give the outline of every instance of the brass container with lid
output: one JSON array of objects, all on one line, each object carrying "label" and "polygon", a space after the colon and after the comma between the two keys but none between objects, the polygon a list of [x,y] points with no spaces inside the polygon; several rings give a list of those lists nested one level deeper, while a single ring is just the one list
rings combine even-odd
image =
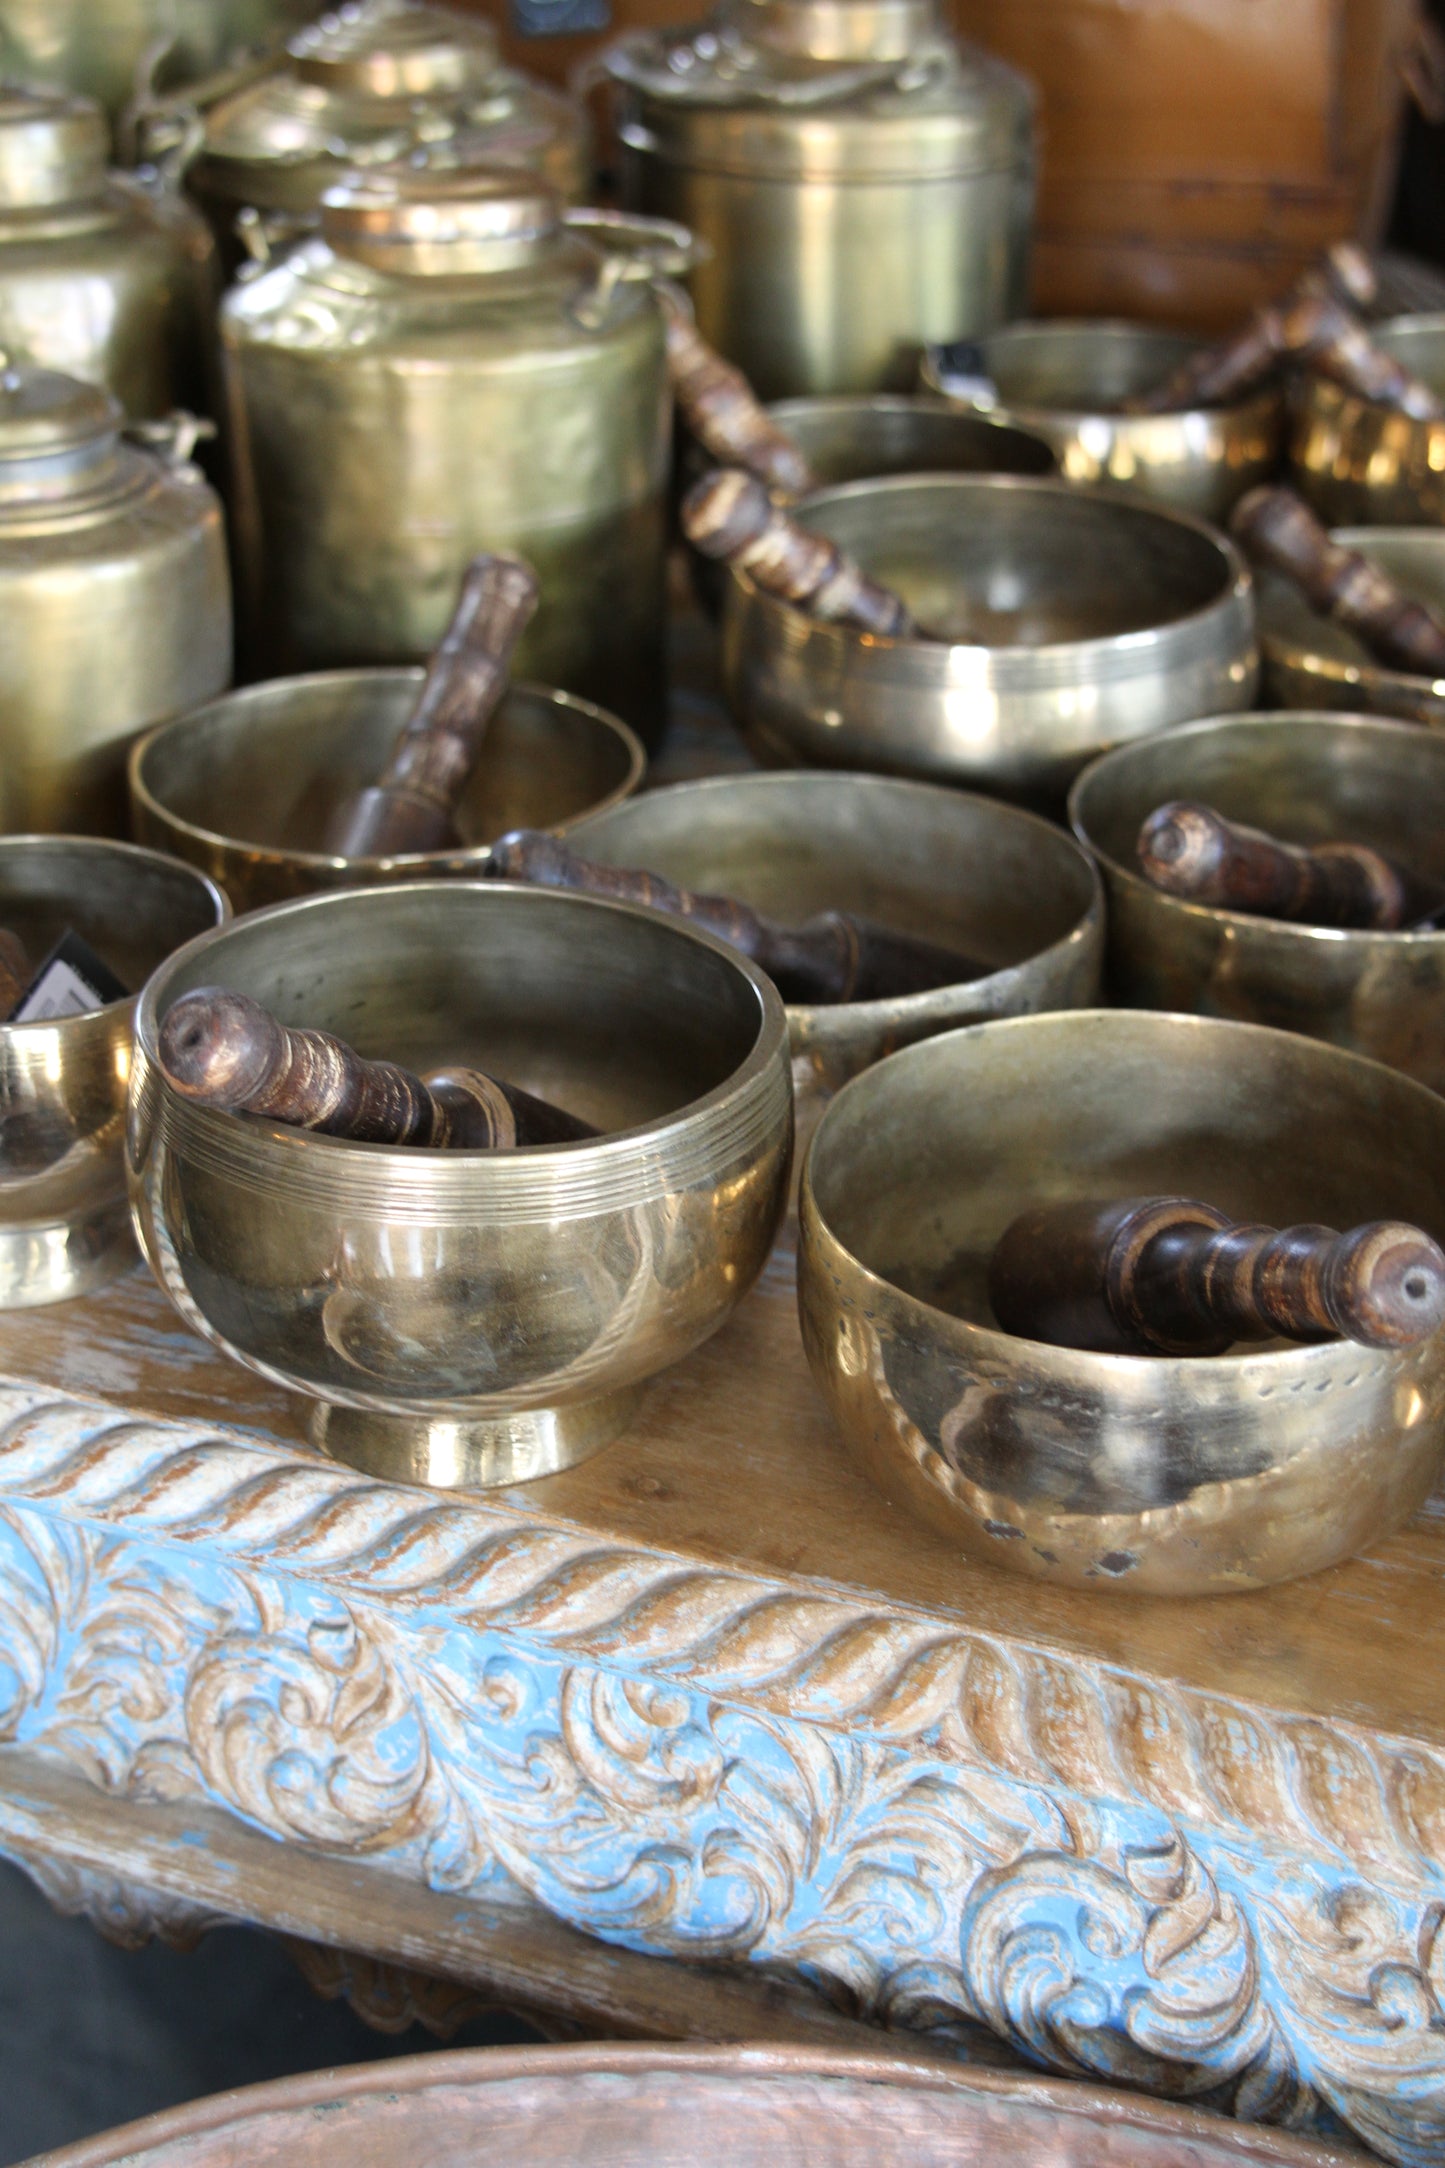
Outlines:
[{"label": "brass container with lid", "polygon": [[579,103],[520,70],[501,65],[495,31],[484,19],[406,0],[357,0],[293,35],[272,68],[194,116],[186,171],[188,187],[211,218],[224,247],[230,245],[238,214],[247,208],[283,224],[315,222],[325,192],[350,174],[424,153],[431,162],[492,163],[537,171],[569,202],[585,196],[591,172],[589,123]]},{"label": "brass container with lid", "polygon": [[159,180],[108,171],[109,133],[103,113],[91,99],[0,84],[0,342],[11,356],[107,386],[132,416],[159,417],[178,405],[205,405],[205,345],[216,289],[215,251],[205,223],[177,193]]},{"label": "brass container with lid", "polygon": [[140,77],[153,70],[170,85],[192,81],[307,19],[312,0],[0,0],[0,68],[17,79],[61,85],[99,101],[113,121],[133,97]]},{"label": "brass container with lid", "polygon": [[746,370],[763,398],[913,388],[923,347],[977,335],[1022,312],[1033,201],[1032,92],[1023,78],[976,49],[959,47],[942,29],[931,0],[724,0],[718,13],[690,33],[644,30],[618,41],[603,63],[617,88],[624,202],[688,225],[712,250],[692,284],[703,335]]},{"label": "brass container with lid", "polygon": [[9,366],[0,375],[0,621],[4,627],[4,670],[0,677],[0,829],[126,835],[125,755],[129,741],[141,728],[211,698],[229,682],[231,662],[230,592],[220,504],[188,457],[195,425],[181,416],[171,431],[151,425],[147,448],[122,439],[120,410],[104,389],[32,367]]},{"label": "brass container with lid", "polygon": [[320,233],[226,296],[220,326],[235,469],[237,563],[252,671],[259,674],[424,660],[445,629],[465,561],[480,549],[518,551],[538,572],[542,603],[516,654],[513,672],[599,701],[648,737],[661,719],[670,412],[661,308],[650,283],[657,262],[676,262],[686,235],[642,235],[642,253],[607,245],[616,228],[603,213],[565,213],[539,179],[495,169],[434,170],[399,167],[327,193]]}]

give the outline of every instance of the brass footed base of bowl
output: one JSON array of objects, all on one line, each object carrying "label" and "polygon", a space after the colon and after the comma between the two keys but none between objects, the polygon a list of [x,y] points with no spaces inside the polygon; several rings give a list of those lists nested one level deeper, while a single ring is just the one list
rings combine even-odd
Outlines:
[{"label": "brass footed base of bowl", "polygon": [[63,1221],[0,1227],[0,1310],[45,1306],[93,1293],[135,1262],[137,1253],[126,1199],[114,1199],[78,1222]]},{"label": "brass footed base of bowl", "polygon": [[313,1411],[309,1428],[314,1443],[332,1459],[381,1479],[444,1489],[480,1489],[532,1481],[575,1466],[612,1441],[633,1416],[646,1392],[642,1383],[568,1407],[519,1411],[503,1417],[471,1419],[430,1414],[400,1415],[323,1403]]}]

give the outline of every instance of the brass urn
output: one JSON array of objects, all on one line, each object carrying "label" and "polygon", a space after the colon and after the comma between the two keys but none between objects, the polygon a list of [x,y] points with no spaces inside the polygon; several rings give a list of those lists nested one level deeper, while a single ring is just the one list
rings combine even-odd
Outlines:
[{"label": "brass urn", "polygon": [[0,0],[0,68],[19,79],[58,85],[98,100],[112,120],[117,119],[145,78],[154,75],[167,84],[190,82],[306,20],[308,0]]}]

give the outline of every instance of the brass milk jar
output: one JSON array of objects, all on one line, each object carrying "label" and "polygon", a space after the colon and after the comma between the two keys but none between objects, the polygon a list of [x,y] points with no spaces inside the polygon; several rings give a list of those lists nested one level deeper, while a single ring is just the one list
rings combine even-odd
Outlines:
[{"label": "brass milk jar", "polygon": [[[536,567],[542,601],[516,656],[513,673],[593,698],[648,736],[660,721],[670,408],[661,311],[639,256],[610,254],[567,221],[542,183],[491,168],[437,172],[403,167],[370,175],[325,197],[321,233],[228,295],[222,311],[222,346],[234,456],[237,559],[252,665],[262,674],[425,659],[445,628],[465,561],[481,549],[516,550]],[[605,232],[605,214],[577,214]]]},{"label": "brass milk jar", "polygon": [[435,158],[441,150],[470,165],[488,162],[536,170],[568,201],[585,196],[590,178],[590,128],[578,102],[516,69],[501,66],[494,29],[480,18],[403,0],[358,0],[295,34],[271,71],[223,96],[192,122],[186,184],[211,218],[224,247],[230,243],[238,213],[247,208],[284,220],[314,220],[325,192],[349,174],[425,151]]},{"label": "brass milk jar", "polygon": [[168,81],[189,80],[213,70],[239,52],[264,42],[281,28],[301,23],[313,10],[310,0],[0,0],[0,69],[24,80],[57,84],[97,99],[115,119],[134,95],[140,74],[154,61]]},{"label": "brass milk jar", "polygon": [[619,41],[605,61],[617,89],[624,202],[688,225],[713,251],[692,282],[702,333],[746,370],[763,398],[913,388],[922,347],[981,334],[1022,311],[1033,196],[1032,96],[1022,77],[974,49],[960,48],[942,31],[931,0],[726,0],[719,14],[691,34],[645,31]]},{"label": "brass milk jar", "polygon": [[141,728],[211,698],[229,682],[231,659],[230,592],[220,505],[185,454],[187,430],[179,430],[170,457],[122,441],[119,409],[104,390],[48,371],[9,367],[0,378],[0,830],[127,834],[124,764],[129,741]]},{"label": "brass milk jar", "polygon": [[106,385],[132,416],[158,417],[177,405],[204,406],[204,351],[216,286],[214,247],[204,221],[180,196],[160,183],[107,171],[109,132],[100,108],[88,99],[0,85],[0,343],[12,357]]}]

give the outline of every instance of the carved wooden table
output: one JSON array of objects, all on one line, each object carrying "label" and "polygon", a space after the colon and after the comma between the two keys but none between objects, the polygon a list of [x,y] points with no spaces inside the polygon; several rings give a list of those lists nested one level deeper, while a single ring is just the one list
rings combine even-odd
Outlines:
[{"label": "carved wooden table", "polygon": [[805,1370],[785,1248],[726,1331],[654,1386],[638,1428],[583,1467],[531,1487],[464,1498],[380,1485],[325,1462],[306,1446],[301,1408],[192,1340],[138,1269],[92,1303],[0,1318],[0,1739],[0,1846],[64,1903],[123,1933],[185,1935],[218,1918],[251,1920],[615,2032],[835,2040],[862,2018],[954,2054],[991,2037],[1051,2068],[1116,2078],[1298,2128],[1351,2131],[1402,2163],[1445,2158],[1445,1546],[1438,1507],[1362,1561],[1264,1596],[1178,1603],[1069,1595],[963,1562],[855,1477]]}]

